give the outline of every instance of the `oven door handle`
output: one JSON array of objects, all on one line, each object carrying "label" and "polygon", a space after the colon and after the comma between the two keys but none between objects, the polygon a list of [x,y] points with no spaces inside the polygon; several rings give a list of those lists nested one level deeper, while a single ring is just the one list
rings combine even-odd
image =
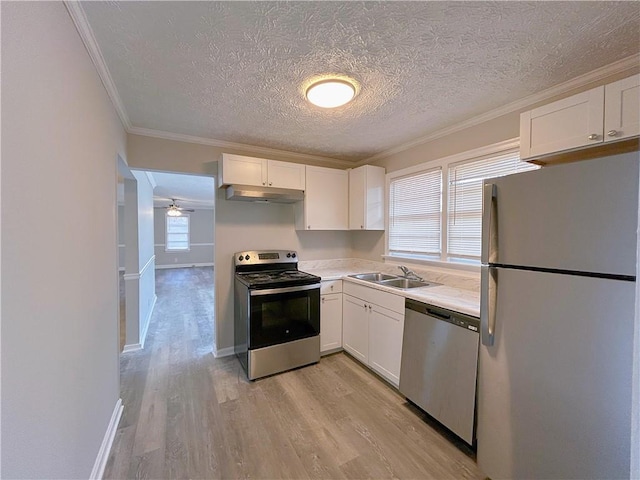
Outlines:
[{"label": "oven door handle", "polygon": [[265,295],[286,293],[317,289],[320,289],[320,284],[319,283],[315,284],[280,288],[268,289],[250,290],[250,296],[258,296]]}]

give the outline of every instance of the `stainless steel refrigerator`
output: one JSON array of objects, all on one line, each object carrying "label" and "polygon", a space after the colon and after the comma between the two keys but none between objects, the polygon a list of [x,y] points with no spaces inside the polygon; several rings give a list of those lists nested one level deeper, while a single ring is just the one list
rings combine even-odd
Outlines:
[{"label": "stainless steel refrigerator", "polygon": [[477,460],[480,470],[490,478],[549,479],[630,478],[633,341],[637,244],[639,153],[630,153],[551,167],[486,181],[483,187],[483,233],[481,279],[481,339],[478,388]]}]

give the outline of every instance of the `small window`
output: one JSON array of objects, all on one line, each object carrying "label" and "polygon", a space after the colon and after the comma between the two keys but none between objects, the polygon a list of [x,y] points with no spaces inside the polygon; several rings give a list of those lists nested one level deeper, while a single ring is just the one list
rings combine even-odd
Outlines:
[{"label": "small window", "polygon": [[189,215],[183,214],[180,216],[172,216],[166,215],[166,251],[190,251],[190,219]]},{"label": "small window", "polygon": [[389,184],[389,254],[432,255],[439,255],[441,251],[441,223],[442,171],[440,167],[392,179]]}]

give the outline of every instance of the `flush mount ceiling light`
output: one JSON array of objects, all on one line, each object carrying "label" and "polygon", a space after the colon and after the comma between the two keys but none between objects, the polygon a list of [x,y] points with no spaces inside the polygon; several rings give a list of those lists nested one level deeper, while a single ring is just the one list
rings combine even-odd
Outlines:
[{"label": "flush mount ceiling light", "polygon": [[356,91],[354,84],[346,80],[340,79],[325,79],[317,82],[308,87],[306,91],[306,96],[309,102],[317,106],[324,108],[333,108],[341,106],[349,102],[354,98]]}]

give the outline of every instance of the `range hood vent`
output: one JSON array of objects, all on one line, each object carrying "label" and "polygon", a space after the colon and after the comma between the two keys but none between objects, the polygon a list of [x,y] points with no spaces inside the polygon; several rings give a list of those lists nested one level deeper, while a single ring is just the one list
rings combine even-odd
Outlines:
[{"label": "range hood vent", "polygon": [[289,204],[298,202],[304,200],[304,192],[299,190],[241,185],[229,185],[226,190],[226,199],[231,200],[252,202],[259,203],[282,203]]}]

